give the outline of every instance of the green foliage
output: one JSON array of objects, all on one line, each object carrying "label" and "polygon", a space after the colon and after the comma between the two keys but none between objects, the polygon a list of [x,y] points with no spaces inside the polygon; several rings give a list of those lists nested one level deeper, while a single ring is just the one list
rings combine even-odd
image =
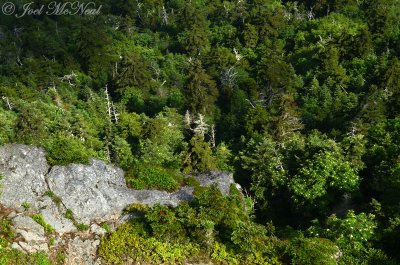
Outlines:
[{"label": "green foliage", "polygon": [[23,207],[25,211],[28,210],[31,206],[32,205],[28,202],[24,202],[24,204],[23,202],[21,206]]},{"label": "green foliage", "polygon": [[123,169],[127,169],[131,167],[132,166],[134,162],[134,158],[132,154],[131,148],[127,141],[122,138],[118,136],[116,136],[112,147],[115,153],[115,160]]},{"label": "green foliage", "polygon": [[184,180],[183,178],[184,185],[192,187],[199,187],[201,183],[195,178],[193,177],[184,177]]},{"label": "green foliage", "polygon": [[[47,16],[1,16],[0,40],[0,144],[17,143],[36,145],[47,149],[49,164],[87,163],[92,156],[114,164],[127,171],[127,184],[135,188],[152,188],[174,191],[184,184],[199,186],[193,180],[180,177],[179,172],[199,172],[212,169],[231,171],[248,195],[247,199],[223,199],[214,192],[195,189],[199,196],[194,202],[174,210],[165,208],[172,230],[156,226],[157,219],[144,221],[149,236],[158,242],[149,244],[176,250],[182,248],[152,234],[151,227],[170,238],[175,232],[181,240],[201,246],[201,255],[212,258],[215,263],[236,264],[310,263],[314,259],[323,264],[330,245],[320,239],[300,237],[289,242],[272,241],[267,223],[272,220],[278,232],[289,224],[301,231],[314,219],[325,220],[340,203],[344,194],[351,199],[346,207],[364,211],[366,216],[348,217],[362,222],[369,213],[377,214],[375,236],[361,247],[344,256],[340,262],[346,264],[392,264],[388,254],[399,262],[398,247],[399,163],[400,50],[399,0],[332,1],[264,1],[260,0],[238,1],[170,0],[116,1],[102,0],[102,13],[96,16]],[[195,121],[185,119],[186,110],[195,116],[202,114],[207,123],[215,126],[213,132],[207,127],[201,134],[193,128]],[[8,252],[13,258],[6,262],[14,264],[34,263],[32,256]],[[141,259],[156,262],[183,262],[181,254],[178,259],[159,257]],[[267,231],[256,225],[247,223],[253,216]],[[239,214],[243,205],[249,205],[247,215]],[[60,204],[59,198],[49,193],[53,201]],[[335,236],[328,237],[339,245]],[[369,204],[373,198],[380,203]],[[316,253],[308,251],[315,245]],[[272,254],[278,248],[281,255]],[[253,243],[247,242],[246,232]],[[348,239],[344,245],[354,244]],[[141,209],[141,214],[151,210]],[[107,99],[104,89],[107,84]]]},{"label": "green foliage", "polygon": [[67,209],[64,215],[65,218],[72,220],[74,220],[74,216],[72,210],[68,209]]},{"label": "green foliage", "polygon": [[359,180],[358,176],[351,166],[351,164],[343,159],[339,153],[329,152],[325,152],[323,153],[317,153],[310,162],[304,165],[299,171],[299,175],[294,176],[290,182],[289,185],[293,191],[294,196],[304,198],[305,200],[312,201],[325,195],[328,190],[333,188],[334,189],[345,192],[349,192],[353,191],[357,188]]},{"label": "green foliage", "polygon": [[90,228],[89,225],[82,223],[78,223],[80,224],[75,224],[75,225],[79,231],[85,231],[89,229]]},{"label": "green foliage", "polygon": [[[363,152],[359,152],[354,145],[340,145],[319,133],[315,132],[306,138],[297,133],[292,136],[290,140],[281,142],[274,141],[271,136],[267,136],[254,138],[249,141],[245,150],[241,152],[243,168],[249,172],[252,180],[251,188],[265,210],[272,211],[276,214],[280,214],[275,207],[290,207],[293,212],[306,218],[309,214],[318,212],[324,215],[325,207],[335,202],[343,194],[357,191],[360,181],[358,173],[363,166],[361,159]],[[285,210],[282,217],[278,215],[276,221],[288,215]],[[348,142],[357,143],[355,139]],[[353,164],[347,161],[351,159]],[[298,218],[298,222],[303,221]]]},{"label": "green foliage", "polygon": [[213,246],[211,254],[211,258],[216,262],[222,264],[240,264],[240,256],[228,251],[225,245],[217,242],[215,242]]},{"label": "green foliage", "polygon": [[127,258],[152,264],[163,262],[169,264],[174,262],[178,263],[183,261],[210,260],[219,264],[279,264],[275,247],[273,242],[277,242],[267,234],[270,233],[263,226],[252,223],[246,217],[243,206],[242,195],[232,187],[230,197],[224,197],[215,186],[208,188],[195,188],[195,201],[188,203],[181,203],[178,208],[170,208],[166,206],[157,205],[151,208],[140,205],[133,205],[128,207],[128,211],[140,212],[144,213],[143,217],[137,217],[130,222],[122,226],[114,233],[107,237],[103,238],[99,253],[106,261],[118,264],[123,263]]},{"label": "green foliage", "polygon": [[400,198],[397,191],[399,187],[400,173],[399,175],[400,169],[399,162],[400,148],[398,144],[400,137],[399,131],[400,127],[400,120],[397,118],[384,121],[371,128],[368,135],[369,141],[365,160],[369,170],[364,171],[365,177],[369,180],[367,183],[371,190],[376,191],[380,197],[376,198],[383,202],[385,207],[389,208],[389,212],[398,212],[396,206]]},{"label": "green foliage", "polygon": [[89,229],[90,228],[89,225],[82,223],[78,223],[75,218],[73,213],[72,210],[68,209],[67,209],[64,215],[65,218],[70,219],[78,230],[79,231],[85,231]]},{"label": "green foliage", "polygon": [[46,253],[39,252],[32,254],[25,254],[18,250],[9,248],[10,243],[11,244],[14,237],[14,230],[10,221],[10,220],[1,217],[0,222],[0,265],[12,265],[16,264],[29,265],[51,265],[53,264],[49,259]]},{"label": "green foliage", "polygon": [[56,261],[58,264],[64,264],[67,258],[65,254],[60,252],[58,254],[57,252]]},{"label": "green foliage", "polygon": [[129,139],[140,136],[142,128],[140,115],[139,115],[135,113],[121,113],[120,117],[119,126],[120,126],[121,136],[125,139]]},{"label": "green foliage", "polygon": [[14,112],[8,111],[6,111],[1,108],[0,109],[0,145],[11,142],[14,137],[14,127],[16,124],[17,116]]},{"label": "green foliage", "polygon": [[185,242],[185,238],[186,232],[174,210],[172,210],[165,206],[157,205],[155,207],[150,209],[146,211],[145,218],[146,222],[150,224],[150,227],[153,234],[157,239],[162,240],[168,242]]},{"label": "green foliage", "polygon": [[212,110],[213,105],[216,100],[218,95],[218,91],[216,87],[215,81],[209,76],[203,68],[200,61],[195,60],[190,71],[188,81],[185,87],[184,94],[185,92],[186,103],[189,107],[192,112],[199,113],[206,113]]},{"label": "green foliage", "polygon": [[12,228],[11,223],[8,219],[2,218],[0,220],[0,249],[6,248],[8,244],[14,236],[14,232]]},{"label": "green foliage", "polygon": [[109,224],[105,223],[100,226],[108,233],[110,233],[111,232],[111,228]]},{"label": "green foliage", "polygon": [[328,231],[325,231],[325,236],[334,240],[340,247],[344,247],[349,246],[356,250],[360,250],[364,247],[366,247],[369,241],[374,239],[374,231],[377,225],[373,215],[366,215],[365,213],[361,213],[357,215],[352,211],[349,211],[346,216],[343,220],[339,219],[335,216],[331,216],[327,221]]},{"label": "green foliage", "polygon": [[48,162],[52,165],[65,165],[71,163],[76,163],[89,164],[89,158],[95,156],[94,152],[86,147],[80,140],[70,136],[60,133],[55,136],[56,137],[46,144],[47,156]]},{"label": "green foliage", "polygon": [[234,169],[230,162],[232,159],[232,153],[229,149],[225,143],[220,143],[216,148],[215,154],[216,162],[217,165],[216,166],[219,170],[228,171],[232,172]]},{"label": "green foliage", "polygon": [[17,250],[13,249],[9,250],[10,249],[0,249],[0,264],[5,265],[12,265],[16,264],[27,265],[51,265],[53,264],[48,257],[46,253],[42,252],[38,252],[33,254],[25,254]]},{"label": "green foliage", "polygon": [[336,217],[335,215],[330,216],[326,221],[325,229],[318,226],[313,226],[309,229],[309,233],[313,236],[318,237],[324,237],[333,241],[343,253],[342,260],[343,264],[351,264],[358,263],[364,259],[364,252],[375,251],[371,249],[373,241],[377,239],[376,234],[377,223],[374,215],[365,213],[355,214],[354,211],[350,210],[345,217],[341,219]]},{"label": "green foliage", "polygon": [[129,213],[130,212],[134,213],[136,212],[140,212],[142,213],[146,211],[148,207],[147,205],[134,203],[130,205],[125,208],[125,211]]},{"label": "green foliage", "polygon": [[182,177],[178,175],[175,171],[167,169],[158,166],[154,166],[143,164],[141,164],[127,172],[125,177],[128,185],[132,188],[137,189],[157,189],[169,191],[173,191],[177,189],[180,185],[182,181]]},{"label": "green foliage", "polygon": [[103,238],[99,250],[99,254],[106,262],[116,264],[125,264],[128,260],[132,260],[136,262],[144,262],[150,264],[173,264],[180,263],[185,260],[196,255],[199,251],[199,247],[192,243],[187,243],[183,244],[163,242],[151,237],[142,237],[138,231],[138,227],[131,223],[128,223],[121,226],[116,232],[111,234],[109,237]]},{"label": "green foliage", "polygon": [[140,140],[141,152],[140,160],[145,163],[162,166],[174,169],[179,169],[186,145],[183,141],[184,137],[182,130],[183,117],[174,110],[167,108],[163,112],[159,114],[153,119],[148,119],[146,124],[143,128],[144,137]]},{"label": "green foliage", "polygon": [[184,163],[184,172],[199,172],[215,168],[215,160],[209,143],[205,142],[202,136],[197,135],[193,137],[190,141],[189,145],[189,149],[187,150],[186,157]]},{"label": "green foliage", "polygon": [[43,227],[46,233],[50,234],[54,233],[55,230],[54,229],[52,226],[46,223],[42,215],[40,214],[34,214],[33,216],[32,214],[32,219]]},{"label": "green foliage", "polygon": [[62,201],[61,202],[61,198],[55,195],[54,192],[53,192],[50,190],[47,191],[43,194],[51,198],[54,203],[58,206],[60,205]]},{"label": "green foliage", "polygon": [[328,239],[320,238],[297,238],[291,241],[289,253],[291,257],[291,262],[294,264],[305,265],[320,264],[329,265],[333,265],[337,264],[337,256],[339,252],[339,248]]}]

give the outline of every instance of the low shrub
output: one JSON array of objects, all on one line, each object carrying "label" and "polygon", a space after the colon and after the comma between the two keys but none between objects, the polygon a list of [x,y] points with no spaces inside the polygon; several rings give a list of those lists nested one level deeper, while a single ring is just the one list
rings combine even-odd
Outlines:
[{"label": "low shrub", "polygon": [[89,157],[96,157],[96,153],[92,150],[84,145],[83,142],[78,139],[72,137],[65,134],[59,133],[53,138],[48,141],[45,146],[47,153],[47,159],[50,165],[64,165],[74,163],[89,164]]},{"label": "low shrub", "polygon": [[52,264],[48,257],[46,253],[42,252],[31,254],[25,254],[18,250],[14,249],[10,249],[8,246],[11,244],[14,237],[14,233],[12,229],[11,222],[10,220],[1,217],[0,222],[0,264],[3,265],[50,265]]},{"label": "low shrub", "polygon": [[42,252],[35,253],[31,254],[26,254],[21,252],[21,251],[14,249],[0,249],[0,264],[3,265],[14,265],[18,264],[19,265],[51,265],[53,264],[48,257],[46,253]]},{"label": "low shrub", "polygon": [[170,191],[176,191],[180,186],[184,178],[173,171],[158,166],[144,165],[140,165],[135,168],[130,170],[126,174],[126,180],[129,187],[135,189],[156,189]]},{"label": "low shrub", "polygon": [[107,237],[103,237],[101,243],[98,253],[108,264],[126,264],[130,262],[136,263],[157,264],[177,264],[181,263],[189,257],[196,256],[200,250],[199,246],[193,243],[187,243],[183,244],[163,242],[153,237],[148,237],[144,235],[139,235],[141,228],[139,228],[132,223],[126,223],[119,228],[116,232]]}]

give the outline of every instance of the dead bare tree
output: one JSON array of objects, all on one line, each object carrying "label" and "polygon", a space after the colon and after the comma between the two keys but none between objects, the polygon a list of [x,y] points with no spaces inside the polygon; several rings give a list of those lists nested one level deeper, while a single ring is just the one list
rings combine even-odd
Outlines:
[{"label": "dead bare tree", "polygon": [[353,138],[356,137],[357,133],[358,133],[358,129],[355,123],[353,122],[349,132],[348,131],[347,135],[349,138]]},{"label": "dead bare tree", "polygon": [[216,132],[214,124],[211,126],[210,137],[210,141],[212,148],[215,148],[216,146]]},{"label": "dead bare tree", "polygon": [[14,104],[10,101],[8,97],[4,96],[2,98],[9,110],[13,110]]},{"label": "dead bare tree", "polygon": [[155,77],[151,79],[159,84],[157,91],[158,96],[163,97],[167,96],[167,94],[165,90],[164,92],[163,86],[165,85],[166,81],[167,80],[160,81],[161,71],[161,70],[156,62],[152,62],[150,66],[155,76]]},{"label": "dead bare tree", "polygon": [[184,117],[184,121],[186,126],[190,128],[191,127],[192,119],[190,112],[187,110]]},{"label": "dead bare tree", "polygon": [[233,48],[233,52],[234,50],[236,60],[239,61],[242,59],[242,56],[236,48]]},{"label": "dead bare tree", "polygon": [[168,14],[165,8],[165,6],[163,6],[162,9],[162,15],[161,13],[162,17],[162,20],[164,25],[168,25]]},{"label": "dead bare tree", "polygon": [[108,86],[106,83],[105,88],[105,97],[107,104],[107,111],[109,118],[110,121],[112,121],[112,102],[111,102],[108,90]]},{"label": "dead bare tree", "polygon": [[312,6],[311,8],[307,13],[306,15],[308,20],[309,21],[313,20],[315,17],[315,15],[313,11],[313,10]]},{"label": "dead bare tree", "polygon": [[77,76],[76,74],[72,72],[72,73],[68,75],[64,75],[64,76],[59,78],[59,80],[64,81],[68,81],[68,82],[70,86],[74,86],[75,85],[71,83],[71,81],[75,81],[75,80]]},{"label": "dead bare tree", "polygon": [[63,109],[63,103],[61,97],[58,92],[54,84],[54,82],[51,87],[50,86],[48,92],[50,92],[54,101],[54,102],[59,109]]},{"label": "dead bare tree", "polygon": [[112,114],[113,121],[118,125],[119,118],[119,114],[114,105],[113,102],[111,102]]},{"label": "dead bare tree", "polygon": [[138,1],[140,0],[136,0],[138,9],[137,8],[137,13],[140,20],[142,20],[140,12],[141,12],[141,8],[143,4],[140,2]]},{"label": "dead bare tree", "polygon": [[236,67],[232,66],[231,67],[225,70],[222,74],[222,79],[221,77],[222,84],[227,86],[231,88],[235,87],[236,85],[237,77],[238,73],[235,68]]},{"label": "dead bare tree", "polygon": [[246,5],[245,0],[238,0],[236,4],[236,14],[238,14],[238,16],[242,18],[242,22],[244,23],[245,21],[244,16],[245,18],[244,14],[246,11]]},{"label": "dead bare tree", "polygon": [[14,27],[13,31],[13,35],[19,40],[22,41],[20,37],[20,35],[24,29],[23,27],[17,28],[18,27]]},{"label": "dead bare tree", "polygon": [[195,127],[193,130],[195,133],[203,137],[204,137],[208,130],[209,126],[204,120],[204,116],[202,114],[198,114],[198,119],[194,121]]}]

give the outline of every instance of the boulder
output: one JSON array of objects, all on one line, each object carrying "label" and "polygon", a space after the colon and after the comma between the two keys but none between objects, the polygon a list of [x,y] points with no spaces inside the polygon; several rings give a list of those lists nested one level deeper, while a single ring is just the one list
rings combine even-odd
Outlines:
[{"label": "boulder", "polygon": [[64,206],[72,211],[77,222],[88,224],[92,221],[100,222],[114,219],[118,217],[126,206],[136,201],[133,191],[127,188],[124,178],[124,174],[122,170],[111,165],[106,164],[100,160],[92,159],[89,165],[73,164],[65,166],[54,166],[47,176],[47,181],[50,189],[54,194],[60,198]]},{"label": "boulder", "polygon": [[100,244],[100,240],[96,239],[83,239],[79,237],[76,237],[68,242],[67,250],[68,248],[67,259],[67,264],[74,265],[83,265],[81,264],[90,265],[100,265],[101,261],[97,257],[97,249]]},{"label": "boulder", "polygon": [[49,166],[46,160],[45,153],[43,149],[30,146],[9,144],[8,145],[0,146],[0,175],[2,176],[1,183],[2,187],[0,195],[0,203],[5,206],[10,208],[22,210],[23,209],[22,204],[29,204],[31,208],[38,209],[38,200],[48,189],[45,180],[45,176],[49,170]]},{"label": "boulder", "polygon": [[61,235],[65,233],[77,232],[77,229],[71,220],[64,217],[64,215],[66,211],[61,211],[62,206],[58,206],[48,197],[44,197],[42,203],[43,205],[40,210],[40,214],[42,215],[45,222],[54,228],[55,232]]},{"label": "boulder", "polygon": [[[124,208],[131,204],[136,203],[144,204],[152,206],[156,204],[168,205],[175,207],[182,201],[189,201],[193,199],[193,187],[183,187],[178,191],[173,193],[169,193],[165,191],[151,190],[132,190],[127,188],[124,178],[124,172],[120,169],[96,159],[91,159],[90,165],[73,164],[65,166],[54,166],[47,176],[47,182],[51,191],[60,198],[64,206],[72,211],[77,222],[88,224],[92,222],[101,222],[113,220],[119,218]],[[209,171],[199,175],[193,176],[200,182],[201,186],[208,186],[215,184],[225,196],[229,194],[230,185],[235,182],[231,173],[216,171]]]},{"label": "boulder", "polygon": [[217,186],[223,195],[227,196],[230,192],[230,188],[231,184],[235,184],[234,178],[233,177],[233,173],[221,171],[206,171],[193,176],[197,181],[199,181],[201,186],[206,186],[217,185]]},{"label": "boulder", "polygon": [[47,240],[44,229],[42,226],[37,223],[31,218],[27,216],[19,215],[12,219],[12,224],[16,234],[22,235],[23,241],[15,242],[12,247],[31,253],[39,251],[47,251],[48,249]]}]

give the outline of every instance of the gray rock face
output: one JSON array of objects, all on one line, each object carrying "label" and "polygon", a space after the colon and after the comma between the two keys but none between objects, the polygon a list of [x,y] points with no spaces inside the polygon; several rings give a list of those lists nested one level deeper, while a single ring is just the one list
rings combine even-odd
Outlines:
[{"label": "gray rock face", "polygon": [[233,176],[233,173],[226,172],[220,171],[208,171],[195,175],[194,177],[200,182],[201,186],[210,186],[216,184],[219,189],[223,195],[227,196],[230,192],[230,188],[231,184],[235,184]]},{"label": "gray rock face", "polygon": [[54,166],[48,174],[47,179],[50,190],[57,196],[61,198],[64,206],[72,211],[77,222],[89,224],[91,220],[99,222],[114,219],[119,216],[124,208],[131,203],[136,201],[132,191],[127,188],[125,183],[122,170],[98,160],[92,159],[90,165],[84,165],[74,164],[66,166]]},{"label": "gray rock face", "polygon": [[15,230],[15,232],[21,234],[25,240],[26,241],[45,241],[46,239],[44,229],[42,226],[37,223],[31,218],[26,216],[21,215],[17,215],[12,221],[13,226]]},{"label": "gray rock face", "polygon": [[57,206],[49,197],[45,197],[43,200],[42,205],[43,205],[40,210],[40,214],[42,215],[45,222],[53,227],[58,234],[62,234],[66,233],[77,232],[77,229],[71,220],[64,217],[64,215],[65,211],[61,211],[61,207]]},{"label": "gray rock face", "polygon": [[13,247],[27,252],[31,253],[39,251],[48,251],[47,239],[43,227],[37,223],[31,218],[27,216],[19,215],[12,219],[12,223],[16,234],[20,234],[24,240],[17,243],[14,243]]},{"label": "gray rock face", "polygon": [[45,175],[47,174],[49,167],[46,160],[44,149],[29,146],[19,145],[5,145],[0,147],[0,175],[3,177],[1,183],[3,187],[0,194],[0,203],[7,207],[15,209],[22,209],[21,205],[24,203],[29,203],[33,209],[38,209],[38,197],[42,195],[48,189],[45,180]]},{"label": "gray rock face", "polygon": [[103,228],[96,224],[92,224],[90,227],[90,232],[95,235],[99,236],[103,236],[107,234],[107,231]]},{"label": "gray rock face", "polygon": [[82,239],[78,237],[74,237],[68,244],[68,249],[67,264],[74,265],[100,265],[101,263],[96,254],[97,253],[97,249],[100,244],[100,240],[96,239]]},{"label": "gray rock face", "polygon": [[[128,189],[125,183],[123,171],[111,165],[107,165],[103,161],[92,159],[90,165],[83,165],[73,164],[66,166],[57,166],[53,167],[47,176],[47,182],[51,191],[61,198],[64,206],[72,211],[77,222],[88,224],[93,221],[98,222],[108,221],[119,218],[123,209],[130,204],[135,203],[145,204],[151,206],[157,204],[169,205],[175,207],[182,201],[189,201],[193,199],[193,188],[189,187],[184,187],[180,190],[173,193],[169,193],[165,191],[151,190],[134,190]],[[215,171],[209,171],[194,177],[204,186],[209,186],[215,183],[224,195],[228,195],[230,186],[234,181],[231,173]]]},{"label": "gray rock face", "polygon": [[[152,205],[159,203],[164,205],[177,206],[180,201],[188,201],[193,199],[193,188],[185,187],[175,193],[153,190],[131,190],[127,188],[124,178],[124,172],[120,169],[111,165],[107,165],[103,161],[92,159],[89,165],[73,164],[65,166],[55,166],[50,169],[45,157],[44,149],[22,145],[5,145],[0,148],[0,174],[4,177],[1,181],[3,188],[0,198],[0,204],[13,209],[22,210],[22,203],[29,203],[33,210],[40,211],[46,222],[53,226],[58,234],[67,233],[76,231],[71,221],[62,216],[66,209],[70,209],[78,223],[102,222],[119,218],[124,208],[130,204],[137,203]],[[224,195],[228,195],[230,186],[234,181],[231,173],[215,171],[209,171],[193,176],[204,186],[216,184]],[[62,207],[55,205],[50,198],[43,195],[49,190],[61,199]]]}]

